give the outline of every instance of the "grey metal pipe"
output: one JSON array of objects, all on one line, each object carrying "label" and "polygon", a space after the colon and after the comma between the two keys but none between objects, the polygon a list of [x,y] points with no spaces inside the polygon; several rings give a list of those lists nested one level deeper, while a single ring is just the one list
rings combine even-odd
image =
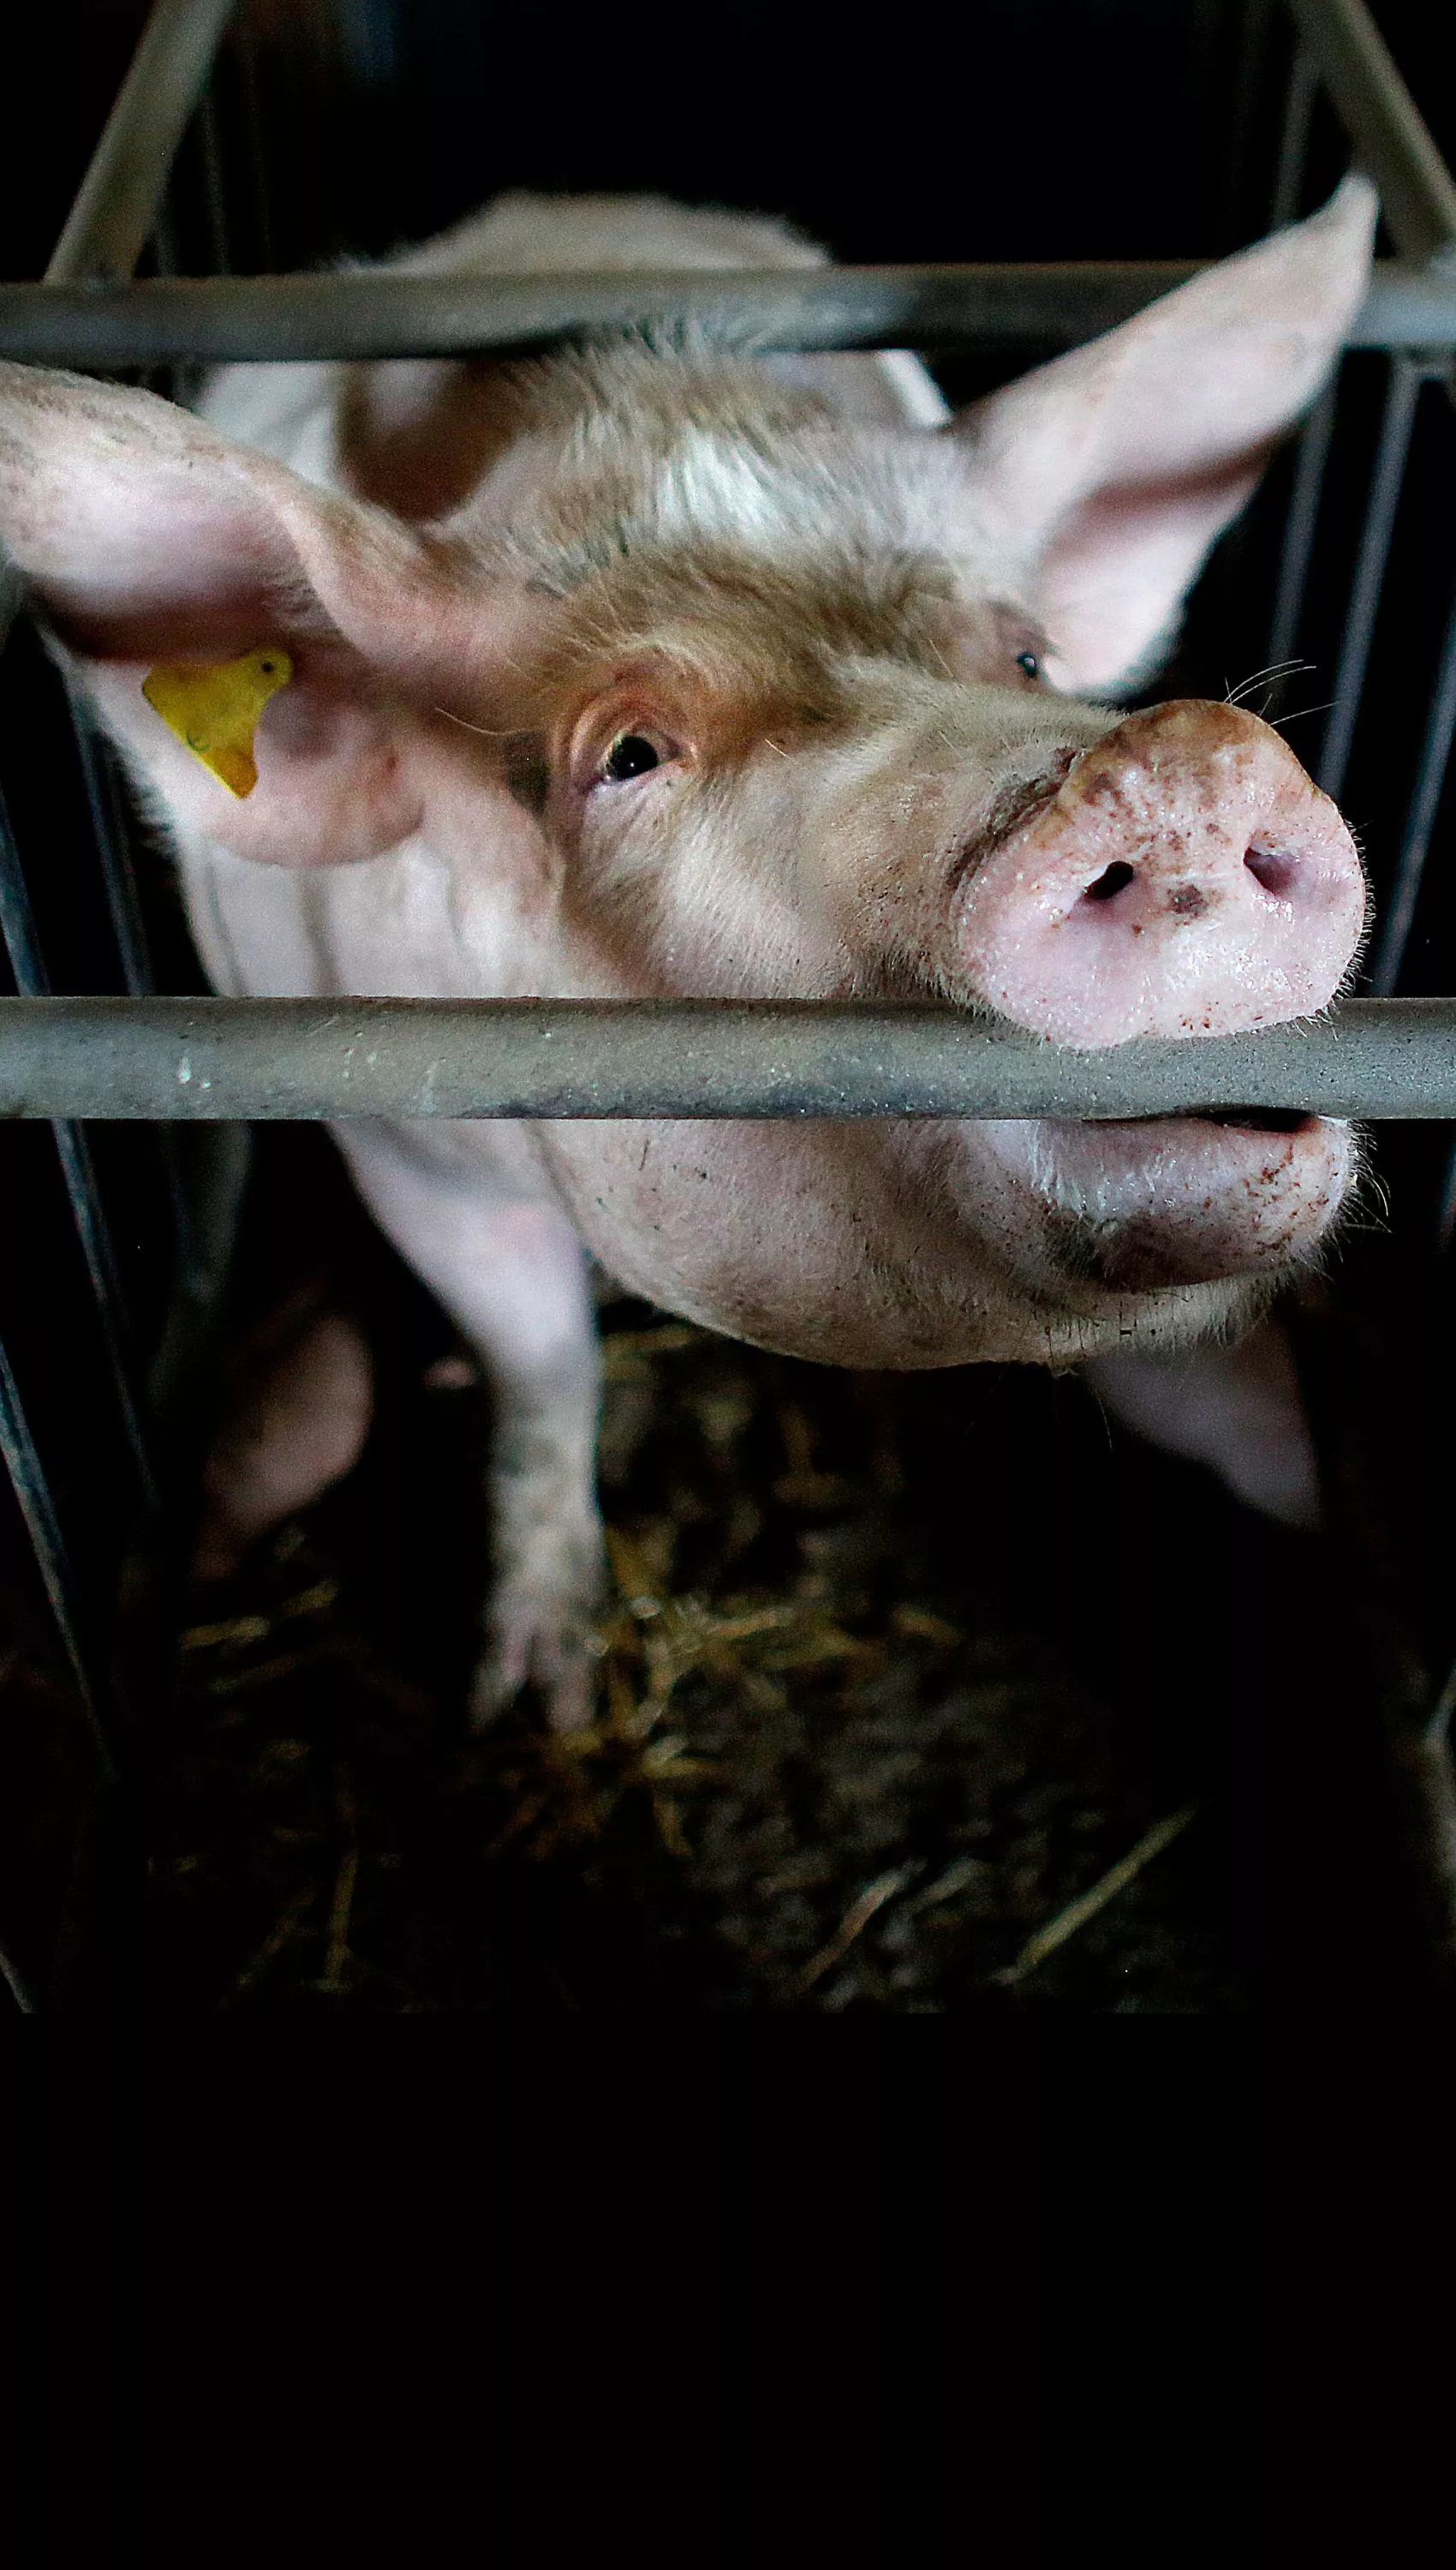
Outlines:
[{"label": "grey metal pipe", "polygon": [[1292,659],[1300,623],[1338,403],[1339,375],[1335,372],[1307,417],[1299,438],[1294,477],[1286,516],[1266,661],[1271,670],[1284,667]]},{"label": "grey metal pipe", "polygon": [[1295,54],[1291,70],[1280,137],[1274,187],[1270,214],[1271,228],[1279,228],[1294,220],[1298,214],[1312,111],[1318,88],[1318,78],[1309,55],[1300,48]]},{"label": "grey metal pipe", "polygon": [[[151,278],[122,286],[0,283],[0,356],[59,366],[110,368],[158,363],[449,356],[487,350],[528,351],[601,329],[688,321],[725,344],[763,351],[902,346],[1073,345],[1099,335],[1198,273],[1203,262],[1079,262],[825,267],[819,270],[577,272],[552,275],[400,275],[381,270],[254,277]],[[1401,261],[1379,262],[1346,344],[1356,347],[1456,348],[1456,280]]]},{"label": "grey metal pipe", "polygon": [[51,290],[75,278],[129,279],[153,226],[182,133],[206,81],[213,55],[235,0],[157,0],[47,269],[46,284]]},{"label": "grey metal pipe", "polygon": [[392,1117],[1130,1117],[1245,1106],[1377,1118],[1456,1119],[1456,999],[1349,1003],[1322,1021],[1198,1042],[1147,1040],[1089,1054],[1065,1051],[977,1014],[920,1006],[692,1002],[131,999],[0,1000],[0,1116],[210,1120]]},{"label": "grey metal pipe", "polygon": [[1422,361],[1398,355],[1390,361],[1387,393],[1345,618],[1331,707],[1320,748],[1316,779],[1324,793],[1337,800],[1344,782],[1385,576],[1420,390],[1429,373]]},{"label": "grey metal pipe", "polygon": [[1384,908],[1377,948],[1370,969],[1370,988],[1376,996],[1387,996],[1394,990],[1414,922],[1425,866],[1442,798],[1453,738],[1456,734],[1456,604],[1453,600],[1433,688],[1419,763],[1393,881]]},{"label": "grey metal pipe", "polygon": [[1355,149],[1360,164],[1377,186],[1389,229],[1405,259],[1456,264],[1456,186],[1363,0],[1288,0],[1301,40]]}]

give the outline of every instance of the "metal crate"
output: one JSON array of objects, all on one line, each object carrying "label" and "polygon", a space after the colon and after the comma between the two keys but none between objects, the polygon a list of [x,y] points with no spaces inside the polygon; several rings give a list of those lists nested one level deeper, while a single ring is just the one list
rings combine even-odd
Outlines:
[{"label": "metal crate", "polygon": [[[158,859],[112,763],[9,596],[0,708],[0,916],[13,996],[0,999],[0,1097],[13,1236],[27,1245],[0,1285],[0,1434],[35,1612],[59,1643],[67,1675],[54,1706],[56,1811],[31,1893],[54,1927],[51,1950],[6,1967],[19,2004],[64,2003],[93,1985],[96,1928],[126,1874],[126,1795],[149,1705],[165,1690],[199,1393],[246,1158],[243,1119],[340,1113],[666,1114],[1135,1113],[1250,1100],[1423,1123],[1429,1129],[1401,1221],[1432,1279],[1455,1228],[1456,894],[1427,860],[1441,833],[1456,709],[1456,545],[1447,533],[1456,319],[1456,189],[1361,0],[1253,0],[1189,11],[1185,111],[1202,79],[1225,127],[1195,152],[1215,251],[1307,210],[1353,157],[1380,186],[1383,249],[1340,376],[1205,576],[1166,692],[1214,693],[1262,666],[1274,719],[1324,722],[1310,766],[1361,822],[1380,907],[1363,996],[1324,1025],[1187,1047],[1148,1043],[1091,1063],[931,1012],[370,1002],[324,1026],[312,1004],[199,1000]],[[606,325],[688,317],[757,348],[923,347],[958,393],[1098,333],[1196,270],[1193,259],[855,265],[791,274],[403,277],[318,266],[343,251],[380,248],[349,209],[338,101],[387,89],[400,14],[337,0],[287,14],[218,0],[158,0],[42,282],[0,285],[0,354],[148,379],[182,396],[207,361],[537,349]],[[1456,1688],[1429,1675],[1456,1639],[1434,1610],[1419,1646],[1391,1638],[1385,1727],[1408,1786],[1410,1847],[1439,1952],[1456,1958],[1456,1811],[1444,1743]],[[1302,656],[1333,672],[1328,705],[1291,705],[1285,666]],[[375,1069],[367,1096],[347,1080],[352,1022],[367,1017]],[[494,192],[486,172],[420,230]],[[1399,644],[1381,621],[1393,593],[1400,599]]]}]

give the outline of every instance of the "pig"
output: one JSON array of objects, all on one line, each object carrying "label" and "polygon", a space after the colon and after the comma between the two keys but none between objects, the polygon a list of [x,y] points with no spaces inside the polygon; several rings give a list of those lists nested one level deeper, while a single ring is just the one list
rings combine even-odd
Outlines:
[{"label": "pig", "polygon": [[[176,851],[197,948],[224,994],[940,1001],[993,1014],[1071,1048],[1249,1030],[1324,1010],[1357,956],[1367,896],[1351,834],[1276,732],[1232,701],[1124,706],[1166,654],[1190,583],[1334,362],[1366,282],[1375,195],[1352,175],[1319,214],[1207,270],[1130,321],[952,417],[927,372],[908,354],[756,355],[690,331],[616,333],[534,361],[255,365],[218,371],[192,414],[142,392],[15,366],[0,367],[0,534]],[[532,1682],[557,1726],[587,1720],[602,1550],[592,1478],[598,1383],[591,1276],[761,1347],[858,1368],[1111,1361],[1233,1346],[1322,1243],[1357,1174],[1356,1136],[1327,1119],[1253,1115],[1120,1121],[339,1123],[335,1133],[365,1202],[477,1351],[497,1405],[489,1488],[495,1550],[473,1713],[485,1722]],[[823,255],[777,222],[656,202],[510,198],[399,263],[422,270],[808,265]],[[257,719],[252,791],[235,794],[174,735],[143,691],[152,668],[282,652],[287,673]]]}]

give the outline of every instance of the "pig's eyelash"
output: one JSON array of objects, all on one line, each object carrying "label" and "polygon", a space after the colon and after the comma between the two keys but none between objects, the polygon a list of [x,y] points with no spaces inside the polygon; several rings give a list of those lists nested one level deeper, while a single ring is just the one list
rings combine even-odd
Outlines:
[{"label": "pig's eyelash", "polygon": [[460,716],[444,706],[436,705],[433,710],[459,726],[488,739],[503,740],[518,736],[517,732],[510,730],[497,730],[475,724]]}]

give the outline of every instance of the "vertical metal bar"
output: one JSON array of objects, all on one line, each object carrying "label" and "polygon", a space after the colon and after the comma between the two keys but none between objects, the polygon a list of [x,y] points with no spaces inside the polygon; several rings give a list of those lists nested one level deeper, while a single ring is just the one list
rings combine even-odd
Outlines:
[{"label": "vertical metal bar", "polygon": [[64,1535],[8,1356],[0,1342],[0,1446],[58,1631],[109,1777],[111,1757],[97,1717],[97,1696],[79,1608],[78,1591]]},{"label": "vertical metal bar", "polygon": [[1453,599],[1406,826],[1370,979],[1371,994],[1384,997],[1394,992],[1415,914],[1427,854],[1441,798],[1456,721],[1456,603]]},{"label": "vertical metal bar", "polygon": [[46,272],[48,282],[96,276],[122,281],[133,273],[161,203],[180,140],[201,90],[234,0],[157,0]]},{"label": "vertical metal bar", "polygon": [[1293,657],[1337,406],[1338,375],[1332,378],[1308,416],[1299,441],[1295,473],[1285,523],[1274,609],[1267,651],[1267,665],[1277,668]]},{"label": "vertical metal bar", "polygon": [[0,1978],[5,1982],[18,2009],[25,2014],[36,2014],[38,2005],[36,1993],[28,1980],[4,1949],[0,1947]]},{"label": "vertical metal bar", "polygon": [[1437,1254],[1444,1257],[1456,1243],[1456,1140],[1453,1139],[1437,1223]]},{"label": "vertical metal bar", "polygon": [[[92,1289],[109,1366],[125,1431],[148,1504],[156,1504],[156,1486],[127,1358],[125,1308],[114,1251],[86,1134],[80,1124],[57,1118],[52,1126],[64,1180]],[[3,796],[0,791],[0,927],[19,997],[49,998],[50,985],[38,943],[29,896]]]},{"label": "vertical metal bar", "polygon": [[[94,841],[99,858],[125,986],[131,997],[145,997],[155,993],[156,979],[130,855],[114,758],[107,743],[71,690],[67,689],[73,728],[87,792]],[[175,1246],[183,1260],[188,1254],[191,1218],[174,1130],[165,1126],[157,1129],[171,1211]]]},{"label": "vertical metal bar", "polygon": [[214,94],[210,84],[199,100],[195,118],[195,128],[207,222],[207,260],[210,273],[221,275],[231,272],[230,246]]},{"label": "vertical metal bar", "polygon": [[68,690],[74,735],[81,765],[93,831],[126,992],[142,998],[156,990],[147,937],[127,846],[114,768],[105,742]]},{"label": "vertical metal bar", "polygon": [[1448,265],[1456,255],[1456,186],[1363,0],[1289,0],[1302,43],[1355,149],[1359,164],[1376,183],[1386,223],[1403,257]]},{"label": "vertical metal bar", "polygon": [[1344,781],[1400,493],[1419,391],[1430,370],[1425,362],[1402,354],[1390,359],[1386,402],[1371,480],[1367,510],[1351,588],[1334,686],[1334,700],[1321,747],[1317,780],[1324,792],[1337,799]]},{"label": "vertical metal bar", "polygon": [[1243,237],[1243,220],[1250,202],[1249,165],[1264,95],[1272,32],[1272,0],[1245,0],[1242,24],[1237,42],[1232,121],[1224,160],[1219,218],[1219,248],[1231,248]]},{"label": "vertical metal bar", "polygon": [[1317,90],[1317,79],[1312,62],[1302,48],[1294,55],[1280,138],[1274,189],[1271,212],[1271,226],[1275,229],[1293,220],[1297,213],[1303,177],[1313,105]]},{"label": "vertical metal bar", "polygon": [[246,159],[253,184],[252,191],[257,226],[257,272],[271,274],[275,267],[276,237],[268,179],[267,158],[263,148],[263,123],[260,107],[256,51],[249,29],[244,25],[239,28],[233,58],[247,142]]}]

